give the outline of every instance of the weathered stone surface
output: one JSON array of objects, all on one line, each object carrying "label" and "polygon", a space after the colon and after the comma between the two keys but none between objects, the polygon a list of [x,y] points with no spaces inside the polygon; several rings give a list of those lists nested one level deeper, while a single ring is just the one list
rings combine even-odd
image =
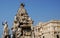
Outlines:
[{"label": "weathered stone surface", "polygon": [[48,22],[42,23],[41,22],[36,26],[34,27],[35,31],[34,29],[35,33],[35,37],[38,38],[60,38],[60,20],[53,20]]},{"label": "weathered stone surface", "polygon": [[29,17],[27,12],[25,8],[24,9],[24,4],[21,4],[20,8],[19,8],[18,12],[15,17],[13,25],[12,29],[13,27],[13,31],[15,29],[16,30],[15,33],[16,38],[31,38],[31,32],[32,34],[31,29],[31,27],[33,23],[32,19]]}]

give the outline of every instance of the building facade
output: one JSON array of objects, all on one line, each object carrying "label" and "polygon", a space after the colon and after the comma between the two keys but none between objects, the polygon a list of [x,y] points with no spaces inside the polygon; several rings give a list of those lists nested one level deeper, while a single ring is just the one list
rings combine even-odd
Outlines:
[{"label": "building facade", "polygon": [[36,38],[60,38],[60,20],[51,20],[51,21],[43,23],[40,22],[37,26],[34,27],[35,31],[34,29]]}]

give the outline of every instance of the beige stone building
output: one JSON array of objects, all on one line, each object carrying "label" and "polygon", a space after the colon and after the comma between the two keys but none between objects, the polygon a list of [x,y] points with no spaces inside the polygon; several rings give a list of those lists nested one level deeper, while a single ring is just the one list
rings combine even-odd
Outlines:
[{"label": "beige stone building", "polygon": [[35,37],[38,38],[60,38],[60,20],[50,20],[52,21],[45,22],[41,22],[36,26],[34,27],[35,31],[34,29],[35,33]]}]

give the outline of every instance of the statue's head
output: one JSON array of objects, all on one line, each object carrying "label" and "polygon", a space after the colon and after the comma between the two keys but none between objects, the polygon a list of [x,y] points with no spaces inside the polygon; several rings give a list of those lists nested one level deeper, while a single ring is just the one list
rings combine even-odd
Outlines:
[{"label": "statue's head", "polygon": [[5,27],[3,28],[8,28],[8,25],[6,20],[1,24]]},{"label": "statue's head", "polygon": [[20,6],[24,7],[25,6],[22,2]]},{"label": "statue's head", "polygon": [[6,19],[3,23],[2,21],[2,25],[8,24],[7,23]]},{"label": "statue's head", "polygon": [[7,24],[7,21],[5,19],[4,23]]}]

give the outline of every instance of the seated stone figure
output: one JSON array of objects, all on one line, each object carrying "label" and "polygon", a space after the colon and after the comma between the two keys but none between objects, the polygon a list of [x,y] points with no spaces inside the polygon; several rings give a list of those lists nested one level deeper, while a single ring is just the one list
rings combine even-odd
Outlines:
[{"label": "seated stone figure", "polygon": [[10,38],[8,26],[7,21],[6,21],[3,23],[4,27],[4,33],[3,31],[4,38]]}]

